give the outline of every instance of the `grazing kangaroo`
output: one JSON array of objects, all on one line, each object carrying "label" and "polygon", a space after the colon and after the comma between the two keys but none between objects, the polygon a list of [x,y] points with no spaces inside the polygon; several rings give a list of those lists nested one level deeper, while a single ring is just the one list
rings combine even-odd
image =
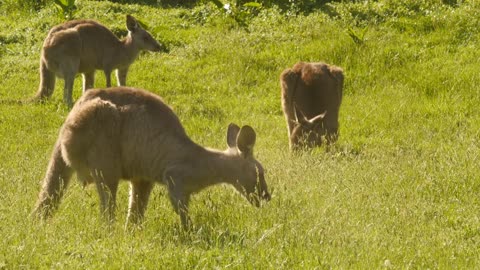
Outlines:
[{"label": "grazing kangaroo", "polygon": [[338,137],[338,120],[340,104],[341,105],[344,78],[343,71],[341,68],[323,63],[310,63],[298,62],[293,68],[284,70],[280,77],[282,96],[281,94],[282,107],[287,123],[290,149],[295,150],[307,147],[313,147],[322,145],[322,137],[325,137],[328,144],[336,141]]},{"label": "grazing kangaroo", "polygon": [[51,96],[54,90],[56,76],[64,79],[64,102],[72,106],[72,91],[76,73],[83,73],[83,92],[94,86],[94,74],[97,69],[103,70],[106,77],[106,86],[111,87],[111,72],[117,68],[117,82],[119,86],[125,86],[127,73],[129,67],[137,57],[140,51],[144,50],[155,51],[160,51],[162,47],[149,33],[141,27],[134,17],[127,15],[126,20],[128,35],[125,39],[120,40],[107,28],[94,20],[75,20],[53,27],[49,32],[43,44],[40,61],[40,85],[35,99],[43,99]]},{"label": "grazing kangaroo", "polygon": [[148,199],[154,183],[166,184],[172,206],[180,216],[182,225],[186,228],[191,224],[187,213],[190,195],[217,183],[230,183],[255,206],[260,206],[260,200],[270,200],[270,195],[265,181],[263,166],[253,157],[253,149],[256,139],[256,132],[249,126],[238,127],[235,123],[229,125],[227,133],[228,150],[224,151],[210,150],[196,144],[187,135],[175,113],[157,96],[145,90],[123,87],[105,89],[93,89],[86,92],[77,102],[63,124],[50,161],[34,213],[41,218],[46,218],[56,209],[74,171],[84,184],[95,182],[101,203],[101,211],[108,220],[113,220],[114,216],[117,187],[120,179],[130,180],[130,193],[127,223],[136,223],[143,219]]}]

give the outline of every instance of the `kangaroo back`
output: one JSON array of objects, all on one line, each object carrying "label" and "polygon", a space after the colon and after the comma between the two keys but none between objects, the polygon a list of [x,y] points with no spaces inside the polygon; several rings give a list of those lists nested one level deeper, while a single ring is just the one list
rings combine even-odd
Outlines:
[{"label": "kangaroo back", "polygon": [[[192,143],[187,136],[178,118],[168,106],[158,97],[146,91],[139,91],[132,88],[111,88],[107,90],[99,89],[89,91],[78,101],[67,118],[61,135],[62,149],[65,160],[74,168],[83,172],[87,168],[95,164],[107,167],[101,169],[115,170],[110,173],[117,175],[131,175],[140,170],[147,174],[154,175],[156,170],[162,170],[158,167],[165,167],[169,160],[175,158],[183,144],[188,144]],[[120,164],[129,164],[124,167]]]}]

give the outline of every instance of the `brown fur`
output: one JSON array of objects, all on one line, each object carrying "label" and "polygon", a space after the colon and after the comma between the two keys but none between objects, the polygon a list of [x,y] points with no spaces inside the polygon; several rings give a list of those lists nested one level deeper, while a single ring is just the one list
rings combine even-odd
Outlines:
[{"label": "brown fur", "polygon": [[35,99],[43,99],[51,96],[54,90],[56,76],[64,79],[64,100],[70,107],[72,103],[72,93],[74,78],[77,73],[83,73],[83,92],[94,86],[94,74],[97,69],[103,70],[106,77],[106,86],[111,87],[111,80],[110,75],[113,70],[117,69],[117,82],[120,87],[126,85],[126,78],[129,67],[133,62],[141,50],[160,51],[162,46],[146,30],[142,29],[134,17],[127,15],[127,27],[129,34],[124,40],[120,40],[107,28],[94,20],[75,20],[53,27],[48,34],[43,44],[40,61],[40,85]]},{"label": "brown fur", "polygon": [[86,92],[75,105],[65,121],[60,131],[35,209],[35,213],[42,218],[48,217],[57,206],[74,170],[79,180],[85,183],[95,183],[101,200],[101,210],[110,221],[114,218],[116,191],[120,179],[130,180],[131,185],[129,209],[127,222],[137,222],[143,218],[149,195],[154,183],[161,183],[167,186],[171,202],[176,212],[180,215],[182,224],[186,227],[190,224],[187,212],[190,195],[214,184],[223,183],[231,184],[253,204],[259,207],[260,199],[269,200],[270,198],[265,180],[263,167],[253,156],[253,148],[256,138],[254,130],[248,126],[240,128],[234,124],[230,124],[227,134],[228,149],[224,151],[210,150],[196,144],[189,138],[176,115],[159,97],[146,91],[132,88],[120,87],[105,89],[93,89]]},{"label": "brown fur", "polygon": [[291,150],[295,150],[300,148],[320,146],[322,143],[322,137],[326,137],[327,143],[331,143],[337,140],[339,123],[338,122],[339,109],[341,104],[344,78],[342,69],[338,67],[322,63],[310,63],[298,62],[293,68],[284,70],[280,76],[282,108],[287,122],[289,141]]}]

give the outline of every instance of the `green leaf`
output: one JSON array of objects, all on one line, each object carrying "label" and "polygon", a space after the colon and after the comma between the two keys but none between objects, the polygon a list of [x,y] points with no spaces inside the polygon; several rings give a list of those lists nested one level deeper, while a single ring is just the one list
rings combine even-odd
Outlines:
[{"label": "green leaf", "polygon": [[255,2],[249,2],[247,3],[246,3],[242,6],[247,7],[261,8],[263,6],[259,3]]},{"label": "green leaf", "polygon": [[347,33],[352,39],[356,44],[363,44],[365,40],[365,35],[368,29],[368,27],[363,28],[361,32],[359,33],[353,30],[352,28],[348,27],[347,31],[346,31]]},{"label": "green leaf", "polygon": [[54,1],[56,5],[60,6],[62,9],[63,11],[66,7],[67,8],[68,3],[66,1],[68,0],[56,0]]}]

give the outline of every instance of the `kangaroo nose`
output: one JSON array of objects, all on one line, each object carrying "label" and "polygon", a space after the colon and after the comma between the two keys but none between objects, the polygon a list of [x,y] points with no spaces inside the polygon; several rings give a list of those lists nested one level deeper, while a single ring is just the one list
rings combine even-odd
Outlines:
[{"label": "kangaroo nose", "polygon": [[270,201],[273,193],[274,191],[274,189],[273,186],[270,192],[270,193],[266,190],[265,189],[262,193],[262,198],[266,201]]},{"label": "kangaroo nose", "polygon": [[157,45],[154,50],[156,52],[162,51],[164,47],[162,44],[158,43],[157,44]]}]

